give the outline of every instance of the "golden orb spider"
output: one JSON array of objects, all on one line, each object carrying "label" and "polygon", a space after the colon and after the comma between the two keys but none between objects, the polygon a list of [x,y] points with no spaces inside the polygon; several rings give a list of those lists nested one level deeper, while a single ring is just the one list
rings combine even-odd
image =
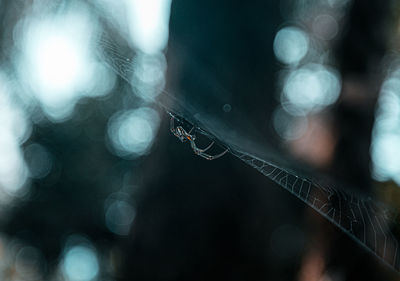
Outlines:
[{"label": "golden orb spider", "polygon": [[173,114],[169,114],[171,115],[170,124],[170,131],[182,142],[184,142],[189,141],[192,149],[194,153],[208,160],[214,160],[221,157],[226,154],[229,150],[229,149],[224,150],[223,152],[216,155],[211,155],[206,153],[214,144],[215,142],[213,141],[205,148],[202,149],[197,147],[196,143],[195,142],[196,136],[193,134],[191,134],[195,127],[193,126],[188,133],[182,126],[176,126],[175,128],[175,118]]}]

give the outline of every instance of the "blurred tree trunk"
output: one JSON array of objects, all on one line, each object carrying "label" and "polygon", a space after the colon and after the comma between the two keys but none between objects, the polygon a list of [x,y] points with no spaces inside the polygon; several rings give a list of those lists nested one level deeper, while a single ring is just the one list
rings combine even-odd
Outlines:
[{"label": "blurred tree trunk", "polygon": [[371,135],[374,122],[375,109],[380,87],[382,81],[381,62],[386,51],[389,13],[390,13],[390,1],[366,0],[354,0],[344,27],[344,32],[337,45],[335,53],[343,79],[343,86],[340,100],[333,110],[334,124],[337,131],[338,141],[330,169],[335,177],[349,183],[360,190],[369,192],[371,187],[370,163],[371,165],[370,153]]},{"label": "blurred tree trunk", "polygon": [[[334,52],[343,80],[341,97],[330,113],[333,119],[333,127],[336,137],[336,145],[332,160],[329,165],[328,170],[334,179],[345,182],[362,192],[370,193],[372,188],[370,148],[375,117],[375,109],[383,76],[381,68],[383,58],[387,50],[388,21],[390,14],[390,1],[366,0],[354,0],[345,22],[342,36],[337,42]],[[324,260],[319,268],[319,275],[329,274],[329,270],[335,268],[343,274],[344,280],[388,280],[382,277],[383,271],[372,255],[366,252],[328,222],[319,216],[311,216],[312,225],[315,229],[312,249],[305,255],[299,278],[304,281],[308,268],[318,268],[315,259]],[[316,276],[313,280],[320,280],[323,276]]]}]

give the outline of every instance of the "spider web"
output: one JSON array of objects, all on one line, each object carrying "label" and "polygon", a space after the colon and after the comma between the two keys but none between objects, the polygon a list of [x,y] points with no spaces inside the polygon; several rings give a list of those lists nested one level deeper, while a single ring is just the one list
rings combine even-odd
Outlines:
[{"label": "spider web", "polygon": [[[385,263],[400,273],[399,241],[397,237],[397,213],[372,198],[337,187],[329,183],[314,180],[300,172],[292,170],[290,163],[281,158],[276,156],[272,150],[268,151],[265,147],[261,148],[248,139],[237,140],[237,129],[231,129],[219,119],[207,114],[199,108],[187,102],[183,102],[164,90],[157,103],[169,113],[194,125],[198,131],[207,136],[221,146],[228,149],[230,153],[258,171],[276,183],[301,200],[343,231],[353,239],[376,256]],[[122,41],[117,41],[110,38],[106,31],[99,36],[99,56],[123,79],[130,83],[133,72],[132,59],[136,53]]]}]

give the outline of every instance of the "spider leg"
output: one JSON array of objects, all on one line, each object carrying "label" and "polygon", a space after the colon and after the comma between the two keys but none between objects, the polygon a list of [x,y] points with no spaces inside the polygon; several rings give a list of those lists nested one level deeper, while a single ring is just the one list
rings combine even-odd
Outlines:
[{"label": "spider leg", "polygon": [[226,154],[229,150],[228,148],[224,151],[216,155],[210,155],[206,153],[215,143],[213,140],[207,147],[206,147],[202,149],[197,147],[196,143],[195,142],[196,137],[195,135],[191,135],[192,132],[195,128],[195,126],[192,127],[189,132],[186,132],[181,126],[175,127],[175,118],[171,113],[170,126],[170,131],[178,138],[183,142],[187,141],[188,140],[190,142],[192,150],[194,151],[194,153],[206,159],[207,160],[213,160],[221,157]]},{"label": "spider leg", "polygon": [[194,140],[190,142],[192,143],[191,144],[192,148],[196,154],[204,153],[205,152],[211,148],[214,144],[214,141],[211,142],[206,148],[202,149],[198,148],[196,145]]},{"label": "spider leg", "polygon": [[175,136],[175,133],[176,131],[174,122],[175,118],[171,115],[170,124],[170,130]]},{"label": "spider leg", "polygon": [[230,149],[226,149],[226,150],[219,154],[215,155],[210,155],[206,153],[202,153],[204,152],[197,154],[200,156],[206,159],[207,160],[214,160],[221,157],[226,154],[229,150]]},{"label": "spider leg", "polygon": [[223,156],[224,155],[230,150],[228,149],[216,155],[210,155],[206,153],[205,152],[211,148],[214,144],[216,142],[212,141],[210,145],[203,149],[198,148],[196,145],[195,140],[191,141],[191,146],[195,154],[196,154],[208,160],[213,160]]}]

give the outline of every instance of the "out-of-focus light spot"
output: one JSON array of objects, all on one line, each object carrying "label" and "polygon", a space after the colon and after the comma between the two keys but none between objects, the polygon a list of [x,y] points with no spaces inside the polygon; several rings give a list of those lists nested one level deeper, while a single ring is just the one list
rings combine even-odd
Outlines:
[{"label": "out-of-focus light spot", "polygon": [[89,97],[101,97],[105,96],[111,92],[115,85],[117,80],[117,75],[109,68],[103,63],[97,62],[92,62],[92,70],[91,74],[93,75],[92,79],[87,79],[87,90],[84,94]]},{"label": "out-of-focus light spot", "polygon": [[[56,18],[49,18],[32,22],[24,31],[23,38],[23,56],[20,67],[23,68],[22,73],[26,74],[28,80],[36,96],[45,107],[45,109],[52,108],[51,114],[58,115],[57,110],[65,108],[65,106],[73,105],[78,91],[83,90],[86,79],[90,76],[89,47],[89,41],[91,33],[89,21],[86,15],[82,13],[72,13]],[[70,109],[65,113],[63,111],[62,115],[69,114]]]},{"label": "out-of-focus light spot", "polygon": [[371,154],[373,162],[374,168],[374,173],[377,178],[381,180],[387,180],[392,177],[396,182],[400,183],[400,135],[396,134],[382,134],[374,137]]},{"label": "out-of-focus light spot", "polygon": [[375,131],[384,132],[393,132],[399,130],[400,118],[400,80],[392,78],[385,81],[383,85],[381,94],[379,98],[375,123]]},{"label": "out-of-focus light spot", "polygon": [[223,107],[223,111],[227,113],[229,113],[232,109],[231,105],[229,104],[224,104]]},{"label": "out-of-focus light spot", "polygon": [[95,23],[83,4],[69,9],[67,12],[53,16],[44,15],[28,17],[20,21],[14,32],[16,40],[22,51],[15,60],[17,64],[18,72],[21,79],[28,87],[26,91],[39,101],[45,113],[55,121],[61,121],[67,119],[73,112],[76,102],[83,96],[100,96],[106,94],[113,86],[115,82],[115,76],[105,68],[103,64],[99,63],[93,55],[92,48]]},{"label": "out-of-focus light spot", "polygon": [[[46,92],[69,94],[65,89],[71,90],[68,87],[73,87],[81,77],[81,70],[84,69],[84,55],[78,44],[63,34],[49,34],[40,36],[41,34],[37,37],[41,40],[33,43],[33,48],[32,61],[37,67],[36,72],[39,88]],[[60,99],[57,98],[53,101],[54,96],[45,96],[42,98],[47,98],[50,103],[56,102]]]},{"label": "out-of-focus light spot", "polygon": [[22,188],[26,181],[27,177],[27,171],[20,148],[15,141],[15,139],[13,139],[8,135],[4,134],[0,139],[0,186],[2,186],[3,190],[10,194],[14,195]]},{"label": "out-of-focus light spot", "polygon": [[339,28],[338,23],[334,17],[330,15],[326,14],[324,14],[316,17],[313,23],[312,27],[315,34],[320,38],[324,40],[329,40],[333,39],[337,35]]},{"label": "out-of-focus light spot", "polygon": [[28,127],[27,122],[24,118],[21,109],[20,111],[12,101],[10,96],[11,94],[10,90],[7,86],[7,81],[3,74],[0,73],[0,123],[1,127],[0,142],[0,191],[4,191],[10,195],[15,195],[19,192],[26,182],[27,178],[27,170],[20,147],[20,142],[24,140],[26,137]]},{"label": "out-of-focus light spot", "polygon": [[0,121],[2,132],[7,131],[15,138],[18,143],[23,143],[27,139],[28,139],[31,133],[31,128],[23,109],[18,107],[16,102],[13,99],[13,95],[11,89],[9,85],[9,78],[4,74],[0,71]]},{"label": "out-of-focus light spot", "polygon": [[124,1],[106,0],[94,0],[94,1],[99,9],[102,10],[103,15],[107,15],[107,21],[112,22],[112,24],[116,27],[115,31],[121,32],[122,35],[127,36],[128,32],[126,30],[127,23],[126,20],[126,12],[127,10]]},{"label": "out-of-focus light spot", "polygon": [[106,208],[105,219],[107,228],[112,232],[119,235],[128,235],[130,228],[135,216],[135,210],[132,205],[127,202],[123,200],[112,200]]},{"label": "out-of-focus light spot", "polygon": [[307,34],[300,29],[295,27],[286,27],[278,31],[274,40],[273,47],[275,55],[280,62],[287,64],[295,64],[299,62],[307,54],[309,47],[309,40]]},{"label": "out-of-focus light spot", "polygon": [[165,85],[165,80],[166,60],[164,54],[160,53],[151,55],[143,54],[143,53],[137,55],[134,60],[132,82],[131,84],[133,85],[134,91],[138,96],[145,100],[152,100],[158,96],[162,91]]},{"label": "out-of-focus light spot", "polygon": [[121,157],[137,157],[146,154],[150,149],[153,142],[160,123],[160,118],[157,112],[150,108],[141,108],[139,109],[119,112],[113,116],[111,118],[108,125],[108,138],[111,140],[112,152]]},{"label": "out-of-focus light spot", "polygon": [[385,80],[382,86],[381,94],[379,98],[378,109],[380,115],[383,114],[388,118],[392,118],[396,116],[400,116],[400,78],[394,77]]},{"label": "out-of-focus light spot", "polygon": [[373,176],[376,180],[383,181],[393,179],[396,183],[400,184],[400,80],[392,75],[383,84],[381,93],[379,98],[374,127],[371,148],[371,152]]},{"label": "out-of-focus light spot", "polygon": [[26,247],[22,247],[19,251],[16,257],[15,262],[15,268],[17,272],[22,278],[24,280],[41,280],[46,266],[42,253],[37,249],[33,247],[28,246]]},{"label": "out-of-focus light spot", "polygon": [[298,138],[302,136],[305,132],[307,128],[308,124],[306,117],[296,117],[291,115],[281,108],[279,108],[274,112],[273,119],[273,125],[275,130],[279,136],[286,140],[293,140]]},{"label": "out-of-focus light spot", "polygon": [[126,2],[128,13],[128,18],[130,21],[130,29],[132,41],[135,46],[143,52],[148,53],[157,53],[163,50],[167,44],[168,36],[168,28],[171,0],[126,0]]},{"label": "out-of-focus light spot", "polygon": [[88,246],[82,245],[74,246],[67,250],[63,262],[63,271],[66,278],[70,281],[89,281],[95,279],[99,272],[99,266],[98,259],[96,253],[94,249]]},{"label": "out-of-focus light spot", "polygon": [[53,162],[52,157],[45,147],[39,144],[35,143],[25,148],[25,158],[29,169],[29,173],[30,177],[38,179],[43,178],[48,175],[51,170]]},{"label": "out-of-focus light spot", "polygon": [[286,79],[283,91],[284,93],[283,97],[287,100],[282,103],[285,109],[291,113],[297,115],[305,114],[321,110],[325,107],[334,103],[339,96],[341,89],[341,82],[337,72],[322,65],[314,64],[309,64],[292,72]]}]

